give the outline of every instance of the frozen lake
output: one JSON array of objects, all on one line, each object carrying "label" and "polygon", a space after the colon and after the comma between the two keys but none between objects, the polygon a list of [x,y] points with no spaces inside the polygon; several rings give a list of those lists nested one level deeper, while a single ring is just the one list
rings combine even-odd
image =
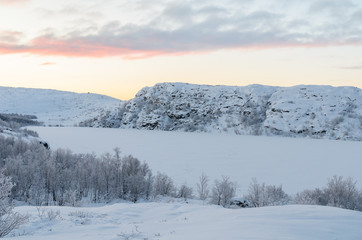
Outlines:
[{"label": "frozen lake", "polygon": [[67,148],[77,153],[92,153],[101,154],[107,152],[112,152],[114,148],[119,147],[123,155],[131,154],[141,160],[147,162],[155,174],[158,171],[166,173],[175,180],[177,184],[187,183],[194,188],[202,172],[209,176],[211,180],[218,179],[222,176],[229,176],[232,181],[238,182],[239,195],[245,193],[252,178],[257,178],[259,182],[277,185],[282,184],[285,191],[290,194],[309,188],[322,187],[326,184],[328,178],[337,175],[354,178],[358,183],[360,189],[362,182],[362,142],[324,140],[257,136],[246,136],[222,134],[171,132],[135,130],[66,127],[62,128],[50,127],[33,127],[31,129],[36,130],[41,138],[49,142],[52,149],[61,148]]}]

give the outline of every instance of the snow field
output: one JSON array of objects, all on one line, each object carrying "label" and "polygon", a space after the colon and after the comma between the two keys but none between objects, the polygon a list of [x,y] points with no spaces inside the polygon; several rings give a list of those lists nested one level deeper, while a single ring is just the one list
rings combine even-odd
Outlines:
[{"label": "snow field", "polygon": [[293,205],[277,207],[269,207],[245,209],[226,209],[218,206],[206,205],[199,203],[188,204],[179,202],[167,203],[163,202],[155,203],[119,203],[98,207],[77,208],[67,207],[41,207],[47,212],[61,212],[55,219],[49,219],[46,215],[40,218],[37,208],[27,206],[17,207],[16,211],[30,214],[30,222],[14,233],[12,239],[43,240],[85,239],[89,240],[96,239],[108,240],[139,239],[180,240],[190,239],[201,240],[224,239],[256,239],[260,240],[283,239],[297,240],[308,239],[329,240],[333,239],[354,240],[359,239],[362,234],[361,224],[362,220],[362,213],[358,212],[328,207]]},{"label": "snow field", "polygon": [[[60,148],[68,148],[77,153],[93,153],[100,154],[111,151],[118,146],[124,155],[130,154],[149,164],[154,173],[158,171],[166,173],[179,185],[186,182],[194,188],[202,171],[210,176],[211,184],[214,179],[218,179],[224,174],[239,184],[238,195],[246,194],[251,178],[256,177],[260,182],[264,181],[268,184],[283,184],[283,188],[289,195],[308,188],[322,187],[326,184],[326,180],[333,175],[350,176],[359,181],[359,188],[362,181],[360,171],[362,164],[360,160],[362,150],[360,142],[353,142],[291,138],[243,136],[220,134],[169,132],[137,130],[78,128],[30,127],[37,131],[42,139],[48,141],[52,149]],[[134,239],[151,240],[190,240],[245,239],[270,240],[274,239],[295,240],[309,239],[328,240],[334,239],[355,240],[362,236],[362,212],[322,206],[294,205],[241,209],[228,209],[194,200],[187,203],[179,199],[165,198],[150,202],[132,203],[126,202],[92,205],[85,207],[49,207],[17,206],[14,211],[29,215],[29,222],[6,237],[10,239],[43,240],[83,239],[92,240],[130,240]]]}]

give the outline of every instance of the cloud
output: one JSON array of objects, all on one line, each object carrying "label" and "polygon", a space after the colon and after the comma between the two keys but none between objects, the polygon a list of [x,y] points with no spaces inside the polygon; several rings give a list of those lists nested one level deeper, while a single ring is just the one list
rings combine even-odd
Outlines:
[{"label": "cloud", "polygon": [[1,31],[0,34],[0,44],[3,43],[11,43],[18,42],[23,36],[24,35],[20,32],[16,31],[11,31],[5,30],[7,31]]},{"label": "cloud", "polygon": [[157,55],[162,55],[163,53],[159,51],[147,50],[141,50],[125,48],[122,48],[122,46],[111,46],[93,41],[89,39],[85,38],[61,40],[54,38],[43,36],[44,37],[39,37],[31,41],[30,45],[16,45],[6,44],[0,45],[0,54],[7,54],[24,53],[43,56],[54,56],[77,57],[98,57],[121,56],[124,58],[129,59],[143,58],[152,56]]},{"label": "cloud", "polygon": [[330,14],[336,15],[346,13],[344,12],[352,10],[357,6],[350,0],[342,0],[344,1],[338,0],[318,0],[320,1],[315,1],[311,4],[310,9],[311,12],[320,14],[322,12],[326,12]]},{"label": "cloud", "polygon": [[31,1],[29,0],[0,0],[0,5],[9,5],[20,4],[25,3]]},{"label": "cloud", "polygon": [[356,66],[351,66],[339,67],[339,69],[352,70],[362,70],[362,65],[354,65]]},{"label": "cloud", "polygon": [[46,62],[39,64],[42,66],[54,65],[57,63],[51,62]]},{"label": "cloud", "polygon": [[[180,55],[192,53],[201,53],[223,49],[257,49],[291,47],[318,47],[346,45],[362,45],[362,37],[360,25],[361,11],[358,7],[350,8],[350,1],[346,1],[343,6],[351,10],[344,18],[336,20],[332,17],[326,17],[325,21],[315,22],[318,17],[318,11],[334,11],[341,7],[341,1],[314,1],[305,9],[312,15],[291,17],[289,13],[298,5],[289,4],[281,13],[270,6],[262,8],[254,8],[247,10],[230,8],[221,5],[205,4],[193,5],[189,2],[183,3],[170,2],[145,23],[123,23],[119,21],[110,21],[100,27],[94,26],[91,32],[76,27],[67,33],[60,35],[50,31],[45,35],[40,35],[28,41],[20,41],[21,33],[16,37],[15,41],[11,41],[12,34],[0,34],[0,54],[25,53],[46,56],[50,55],[72,57],[101,57],[118,56],[128,59],[144,58],[161,55]],[[327,2],[333,2],[332,6],[328,6]]]}]

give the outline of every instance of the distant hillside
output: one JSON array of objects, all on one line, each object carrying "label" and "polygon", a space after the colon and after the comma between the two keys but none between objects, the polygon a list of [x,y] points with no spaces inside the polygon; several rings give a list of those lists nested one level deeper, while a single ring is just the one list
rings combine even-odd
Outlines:
[{"label": "distant hillside", "polygon": [[37,117],[30,115],[10,114],[6,114],[0,113],[0,138],[3,137],[22,137],[31,140],[35,138],[38,138],[38,134],[36,132],[26,129],[21,128],[24,126],[31,126],[29,125],[36,126],[41,124],[33,119]]},{"label": "distant hillside", "polygon": [[134,99],[123,103],[121,107],[84,122],[81,126],[100,127],[127,128],[174,131],[225,132],[239,134],[296,136],[318,138],[353,140],[362,140],[362,90],[354,87],[309,86],[277,87],[254,85],[243,87],[197,85],[179,83],[162,83],[151,87],[146,87],[139,91]]},{"label": "distant hillside", "polygon": [[20,88],[0,87],[0,113],[33,115],[38,118],[35,120],[42,122],[46,125],[58,126],[56,125],[72,126],[87,119],[92,118],[108,110],[115,109],[120,105],[121,101],[107,96],[88,93],[79,94],[77,93],[42,89]]}]

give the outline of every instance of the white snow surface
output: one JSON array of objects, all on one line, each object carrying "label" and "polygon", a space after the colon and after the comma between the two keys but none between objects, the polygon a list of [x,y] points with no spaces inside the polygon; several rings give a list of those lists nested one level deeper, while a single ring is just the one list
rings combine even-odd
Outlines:
[{"label": "white snow surface", "polygon": [[130,154],[139,159],[148,163],[154,174],[158,171],[168,174],[179,185],[186,183],[195,188],[200,175],[204,173],[210,177],[212,185],[213,179],[219,179],[223,176],[229,176],[231,180],[238,182],[238,194],[242,195],[247,193],[248,186],[252,178],[257,178],[259,182],[276,185],[282,184],[285,191],[289,194],[294,194],[303,190],[324,187],[328,179],[335,175],[353,178],[358,181],[357,187],[361,188],[362,180],[361,169],[362,143],[354,141],[342,141],[318,139],[287,138],[283,137],[249,136],[228,134],[171,132],[159,131],[120,129],[81,128],[31,127],[31,129],[37,131],[42,139],[48,142],[52,149],[61,148],[67,148],[77,153],[91,153],[102,154],[106,152],[111,152],[118,146],[124,155]]},{"label": "white snow surface", "polygon": [[[23,206],[14,208],[17,212],[30,214],[30,222],[8,236],[9,239],[46,240],[62,240],[66,239],[87,240],[124,240],[128,239],[169,240],[210,240],[217,239],[230,240],[234,239],[267,240],[277,239],[290,240],[332,240],[356,240],[361,238],[362,234],[361,224],[362,220],[362,213],[360,212],[328,207],[293,205],[287,206],[241,209],[227,209],[217,206],[173,202],[169,203],[155,203],[119,203],[98,207],[75,208],[69,207],[43,207],[39,212],[45,211],[43,217],[39,215],[36,207]],[[48,219],[46,213],[60,211],[59,216],[52,220]]]},{"label": "white snow surface", "polygon": [[38,117],[37,120],[42,122],[46,125],[57,126],[55,125],[71,126],[75,125],[84,120],[89,119],[109,110],[117,108],[121,104],[121,100],[116,99],[103,95],[88,93],[77,93],[53,90],[41,89],[22,88],[0,87],[0,113],[13,113],[30,115],[34,115]]}]

